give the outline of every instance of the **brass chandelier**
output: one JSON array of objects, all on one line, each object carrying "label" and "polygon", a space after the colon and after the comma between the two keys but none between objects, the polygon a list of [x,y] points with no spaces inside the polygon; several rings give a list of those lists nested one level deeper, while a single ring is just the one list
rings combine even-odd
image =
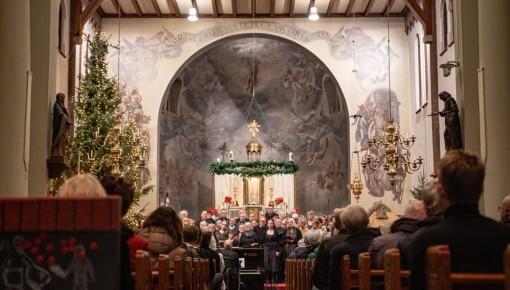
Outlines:
[{"label": "brass chandelier", "polygon": [[[411,174],[417,171],[421,166],[423,162],[423,158],[419,155],[417,159],[411,160],[411,154],[409,150],[415,143],[416,138],[412,133],[411,137],[403,137],[397,132],[394,120],[391,113],[392,106],[391,105],[392,100],[391,83],[390,58],[390,41],[389,18],[387,30],[388,40],[387,50],[388,56],[388,81],[389,115],[383,136],[375,136],[367,141],[368,149],[362,159],[361,165],[367,173],[372,173],[382,168],[386,173],[389,178],[390,185],[395,186],[397,179],[397,175],[400,173],[404,174],[407,173]],[[372,155],[372,151],[377,153]]]}]

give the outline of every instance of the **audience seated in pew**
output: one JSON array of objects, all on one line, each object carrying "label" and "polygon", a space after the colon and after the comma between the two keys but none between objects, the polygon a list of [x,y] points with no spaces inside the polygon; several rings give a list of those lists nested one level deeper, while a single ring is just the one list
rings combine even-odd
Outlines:
[{"label": "audience seated in pew", "polygon": [[425,183],[422,192],[422,198],[421,202],[423,202],[427,214],[426,218],[422,220],[417,222],[418,230],[413,233],[409,234],[405,239],[399,242],[399,246],[401,257],[402,269],[409,269],[409,259],[407,256],[407,252],[406,250],[415,238],[423,228],[429,227],[434,225],[443,220],[443,214],[446,207],[445,202],[439,198],[437,191],[438,180],[439,179],[435,178]]},{"label": "audience seated in pew", "polygon": [[345,241],[335,246],[331,251],[331,258],[329,280],[329,289],[342,289],[341,271],[341,267],[344,255],[349,255],[350,257],[351,268],[356,269],[358,264],[358,255],[363,252],[367,251],[370,244],[373,239],[378,236],[378,232],[368,228],[369,220],[367,213],[363,208],[357,205],[348,205],[343,211],[340,217],[342,224],[350,235]]},{"label": "audience seated in pew", "polygon": [[221,274],[220,259],[220,255],[215,251],[210,248],[209,247],[212,237],[212,233],[209,231],[202,231],[202,238],[200,246],[199,253],[200,258],[209,259],[209,278],[211,282],[213,289],[221,289],[221,285],[223,280],[223,275]]},{"label": "audience seated in pew", "polygon": [[368,249],[371,255],[372,263],[372,268],[377,269],[383,269],[384,265],[384,254],[386,250],[398,247],[400,241],[406,238],[410,234],[419,229],[417,222],[426,218],[426,211],[424,205],[421,201],[411,201],[405,206],[403,217],[394,221],[390,229],[390,234],[377,237],[371,243]]},{"label": "audience seated in pew", "polygon": [[160,254],[168,255],[172,264],[175,257],[178,256],[182,259],[186,259],[183,237],[183,228],[182,223],[174,209],[170,207],[159,207],[150,214],[145,221],[142,230],[138,233],[141,237],[148,241],[149,245],[149,252],[151,256],[153,270],[158,268],[157,260]]},{"label": "audience seated in pew", "polygon": [[326,240],[324,240],[319,247],[318,253],[316,259],[315,265],[313,270],[312,281],[314,289],[328,289],[329,287],[328,281],[330,265],[330,252],[333,247],[341,243],[346,240],[349,235],[343,226],[340,217],[343,209],[339,209],[335,211],[334,228],[332,230],[335,234]]},{"label": "audience seated in pew", "polygon": [[422,228],[406,250],[410,258],[411,280],[411,289],[425,289],[425,252],[429,246],[443,244],[448,245],[451,253],[451,272],[480,273],[499,273],[503,271],[502,255],[510,240],[510,229],[506,225],[481,215],[478,210],[478,202],[484,187],[485,167],[483,163],[477,155],[465,151],[451,150],[446,153],[439,163],[438,178],[439,183],[437,188],[439,197],[447,205],[443,220],[434,226]]}]

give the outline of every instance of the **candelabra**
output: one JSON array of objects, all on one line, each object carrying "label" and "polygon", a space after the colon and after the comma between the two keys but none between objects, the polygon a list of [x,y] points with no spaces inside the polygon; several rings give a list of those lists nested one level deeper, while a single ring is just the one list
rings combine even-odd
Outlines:
[{"label": "candelabra", "polygon": [[237,185],[233,187],[233,195],[232,206],[237,207],[239,206],[239,204],[237,200]]},{"label": "candelabra", "polygon": [[272,187],[270,187],[270,191],[269,198],[268,206],[274,206],[274,198],[273,200],[274,194],[274,188]]},{"label": "candelabra", "polygon": [[[396,177],[399,172],[412,174],[414,172],[418,170],[423,162],[423,158],[419,155],[418,158],[411,161],[409,149],[413,146],[416,139],[414,135],[405,138],[396,132],[394,121],[391,117],[387,122],[387,125],[385,133],[381,138],[377,139],[375,137],[368,140],[368,145],[369,149],[363,157],[361,163],[362,167],[370,173],[372,173],[379,168],[383,168],[386,173],[389,177],[390,185],[394,186],[396,182]],[[371,151],[375,151],[378,152],[380,148],[384,148],[384,153],[373,156]],[[405,150],[404,154],[399,152]]]}]

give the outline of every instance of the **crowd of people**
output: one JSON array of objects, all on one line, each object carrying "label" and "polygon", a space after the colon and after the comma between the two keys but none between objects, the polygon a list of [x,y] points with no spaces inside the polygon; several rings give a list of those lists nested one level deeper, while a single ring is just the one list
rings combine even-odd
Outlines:
[{"label": "crowd of people", "polygon": [[[425,289],[425,252],[428,246],[446,243],[450,247],[453,272],[477,272],[490,273],[503,271],[502,253],[510,241],[510,196],[504,199],[500,208],[501,221],[496,221],[479,214],[478,201],[483,191],[485,172],[484,165],[478,156],[465,151],[455,150],[447,152],[440,162],[438,168],[438,177],[428,182],[423,189],[422,200],[409,202],[406,206],[403,215],[389,226],[389,232],[370,227],[368,214],[362,207],[355,205],[335,209],[332,217],[316,216],[313,211],[307,211],[306,216],[300,214],[298,209],[292,209],[289,214],[282,212],[278,213],[270,206],[257,214],[240,210],[235,217],[230,217],[226,209],[221,209],[218,218],[206,211],[202,211],[199,219],[191,219],[185,209],[178,213],[172,207],[160,207],[144,219],[135,233],[125,225],[122,231],[122,249],[123,257],[121,273],[122,289],[133,289],[133,282],[130,274],[137,248],[147,250],[156,261],[159,254],[167,254],[171,256],[208,258],[210,262],[210,279],[214,289],[233,288],[227,278],[230,272],[239,270],[238,255],[232,249],[236,247],[261,247],[264,251],[264,269],[266,282],[272,283],[285,281],[285,259],[316,259],[312,279],[313,289],[342,289],[341,272],[342,257],[350,254],[351,268],[357,268],[357,256],[363,252],[371,252],[372,268],[382,269],[384,252],[388,249],[400,248],[403,268],[411,269],[410,289]],[[132,201],[133,191],[119,177],[107,177],[99,183],[92,175],[81,175],[69,179],[60,190],[59,196],[93,196],[118,195],[122,197],[124,215]],[[83,189],[86,182],[88,189]]]}]

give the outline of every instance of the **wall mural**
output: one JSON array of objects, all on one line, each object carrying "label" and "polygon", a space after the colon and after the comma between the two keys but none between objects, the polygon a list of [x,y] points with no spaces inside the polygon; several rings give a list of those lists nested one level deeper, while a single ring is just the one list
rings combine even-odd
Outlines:
[{"label": "wall mural", "polygon": [[[369,94],[364,102],[358,106],[358,110],[356,114],[361,116],[361,118],[356,118],[356,129],[355,138],[360,147],[360,158],[369,150],[375,154],[379,154],[384,153],[384,148],[379,148],[379,151],[368,148],[368,142],[369,138],[374,138],[379,139],[384,136],[386,124],[387,120],[392,116],[395,121],[396,131],[400,132],[399,108],[400,104],[395,93],[391,91],[391,103],[389,96],[390,94],[388,88],[382,88],[373,91]],[[389,179],[384,170],[377,170],[373,172],[367,168],[362,170],[366,186],[369,194],[375,197],[382,197],[386,191],[392,191],[394,200],[401,204],[403,189],[403,183],[406,175],[404,170],[401,166],[397,168],[398,172],[396,185],[394,187],[390,186]],[[398,153],[400,153],[401,148],[397,146]]]},{"label": "wall mural", "polygon": [[[193,57],[180,71],[169,84],[164,96],[160,121],[160,198],[165,199],[168,193],[171,203],[196,215],[213,204],[212,179],[206,168],[209,163],[225,157],[225,152],[232,150],[237,161],[247,161],[245,145],[252,139],[246,125],[255,118],[261,125],[258,137],[263,146],[262,160],[286,160],[289,152],[293,152],[293,158],[302,168],[296,175],[297,206],[302,209],[312,209],[326,214],[329,199],[333,207],[344,206],[350,203],[350,196],[346,187],[349,168],[348,114],[343,93],[338,84],[324,64],[308,51],[295,44],[279,38],[251,34],[223,39],[211,45]],[[250,101],[253,94],[256,99],[250,108]]]},{"label": "wall mural", "polygon": [[[219,24],[195,33],[183,32],[179,33],[173,32],[165,27],[160,31],[149,37],[138,36],[134,42],[124,39],[121,48],[121,78],[129,83],[136,83],[137,81],[150,80],[156,77],[159,73],[156,67],[156,63],[159,59],[176,57],[181,54],[183,45],[187,42],[194,42],[201,46],[216,39],[233,33],[256,29],[282,35],[294,40],[299,43],[307,43],[315,41],[324,41],[329,47],[330,55],[341,61],[352,59],[356,53],[355,62],[358,71],[357,76],[361,87],[364,91],[367,83],[374,84],[385,82],[388,73],[387,58],[387,40],[386,35],[377,40],[372,37],[364,30],[358,26],[352,27],[343,26],[333,34],[326,31],[308,31],[291,24],[285,24],[269,21],[257,20],[255,21],[245,21],[228,24]],[[391,50],[391,56],[397,56],[395,52]]]}]

